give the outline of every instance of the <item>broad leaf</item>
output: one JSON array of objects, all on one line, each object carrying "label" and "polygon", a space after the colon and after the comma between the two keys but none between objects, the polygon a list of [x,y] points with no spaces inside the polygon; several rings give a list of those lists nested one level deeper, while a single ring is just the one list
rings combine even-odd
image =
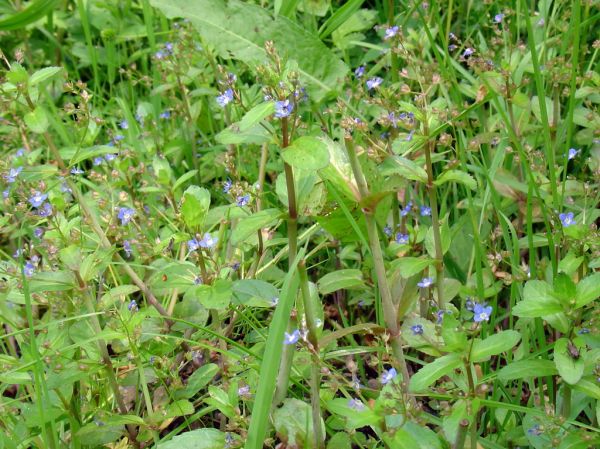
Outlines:
[{"label": "broad leaf", "polygon": [[318,138],[310,136],[305,136],[297,139],[288,147],[282,150],[282,158],[291,166],[295,168],[309,170],[318,170],[326,167],[329,162],[329,154],[326,144]]},{"label": "broad leaf", "polygon": [[225,433],[213,428],[204,428],[186,432],[172,438],[170,441],[158,444],[157,449],[221,449],[226,447],[225,438]]},{"label": "broad leaf", "polygon": [[462,365],[462,360],[460,355],[456,354],[447,354],[426,365],[411,377],[409,385],[410,392],[421,392],[425,390],[439,379],[444,376],[450,373],[455,369]]},{"label": "broad leaf", "polygon": [[582,352],[582,347],[575,342],[571,343],[567,338],[560,338],[555,342],[554,349],[554,362],[559,374],[566,383],[575,384],[582,378],[584,371],[584,360]]},{"label": "broad leaf", "polygon": [[182,215],[187,226],[192,228],[201,225],[203,222],[209,209],[211,201],[210,193],[207,189],[192,185],[186,189],[183,195],[183,202],[181,208]]},{"label": "broad leaf", "polygon": [[472,362],[479,362],[487,360],[490,357],[508,351],[516,345],[520,341],[521,337],[519,332],[512,330],[506,330],[490,336],[483,340],[477,339],[473,342],[470,358]]},{"label": "broad leaf", "polygon": [[579,308],[584,306],[600,297],[600,273],[596,273],[583,279],[579,282],[576,288],[576,307]]},{"label": "broad leaf", "polygon": [[544,281],[535,280],[526,282],[523,294],[523,300],[517,304],[513,310],[514,316],[534,318],[561,312],[563,309],[561,303],[553,294],[552,287]]},{"label": "broad leaf", "polygon": [[231,242],[233,245],[237,245],[254,235],[261,229],[271,226],[277,222],[281,215],[281,212],[277,209],[266,209],[240,220],[231,235]]},{"label": "broad leaf", "polygon": [[318,287],[321,294],[325,295],[341,289],[364,286],[364,282],[362,278],[362,272],[357,269],[344,269],[325,274],[318,282]]},{"label": "broad leaf", "polygon": [[501,369],[498,374],[499,379],[504,382],[515,379],[530,378],[534,378],[548,376],[552,376],[558,373],[554,364],[551,360],[535,359],[537,360],[523,360],[515,361]]}]

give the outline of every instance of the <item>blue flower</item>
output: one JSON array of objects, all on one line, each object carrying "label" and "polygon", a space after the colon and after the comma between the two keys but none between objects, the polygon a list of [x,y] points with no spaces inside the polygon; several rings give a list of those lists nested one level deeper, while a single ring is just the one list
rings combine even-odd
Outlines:
[{"label": "blue flower", "polygon": [[469,47],[465,49],[462,56],[465,58],[470,56],[474,54],[475,52],[475,50],[473,48]]},{"label": "blue flower", "polygon": [[159,118],[164,119],[169,119],[171,116],[171,112],[168,110],[167,110],[163,112],[159,115]]},{"label": "blue flower", "polygon": [[424,277],[417,285],[421,288],[426,288],[430,287],[433,283],[434,282],[433,278],[429,277]]},{"label": "blue flower", "polygon": [[196,251],[200,246],[199,240],[196,239],[196,238],[192,238],[194,239],[188,240],[187,244],[189,251]]},{"label": "blue flower", "polygon": [[15,154],[17,157],[21,157],[24,156],[25,152],[24,148],[19,148]]},{"label": "blue flower", "polygon": [[387,40],[397,35],[399,28],[398,26],[394,26],[386,29],[385,32],[384,40]]},{"label": "blue flower", "polygon": [[365,409],[365,405],[363,404],[361,400],[357,399],[350,399],[348,402],[348,407],[357,411],[361,411]]},{"label": "blue flower", "polygon": [[36,227],[34,230],[34,236],[39,239],[42,238],[42,237],[44,233],[44,229],[40,227]]},{"label": "blue flower", "polygon": [[487,306],[484,302],[483,304],[475,303],[473,307],[473,311],[474,315],[473,320],[477,322],[489,321],[493,310],[492,306]]},{"label": "blue flower", "polygon": [[80,175],[85,173],[85,171],[77,167],[73,167],[70,172],[71,174],[76,175]]},{"label": "blue flower", "polygon": [[230,190],[232,186],[232,181],[228,178],[223,184],[223,192],[227,194]]},{"label": "blue flower", "polygon": [[360,78],[364,75],[365,71],[365,66],[359,66],[354,72],[356,78]]},{"label": "blue flower", "polygon": [[196,276],[193,281],[194,284],[197,285],[202,285],[203,283],[202,277],[200,276]]},{"label": "blue flower", "polygon": [[431,216],[431,209],[429,206],[423,205],[420,208],[420,215],[423,216]]},{"label": "blue flower", "polygon": [[23,274],[27,277],[31,277],[35,272],[35,266],[29,261],[27,261],[23,268]]},{"label": "blue flower", "polygon": [[127,258],[131,257],[132,253],[132,248],[130,243],[129,240],[124,240],[123,243],[123,249],[125,253]]},{"label": "blue flower", "polygon": [[559,214],[559,218],[563,226],[564,227],[568,227],[577,223],[574,219],[574,215],[571,211],[567,213],[563,213]]},{"label": "blue flower", "polygon": [[104,158],[100,156],[93,158],[93,164],[94,166],[98,166],[104,163]]},{"label": "blue flower", "polygon": [[251,391],[249,385],[244,385],[238,388],[238,395],[241,396],[249,396]]},{"label": "blue flower", "polygon": [[413,201],[409,201],[403,209],[401,209],[400,215],[404,217],[404,216],[408,215],[411,211],[413,203],[411,202]]},{"label": "blue flower", "polygon": [[421,324],[417,324],[410,327],[411,332],[412,330],[413,335],[422,335],[424,331],[423,327]]},{"label": "blue flower", "polygon": [[590,329],[588,328],[581,328],[577,333],[580,335],[588,334],[590,333]]},{"label": "blue flower", "polygon": [[245,194],[245,195],[238,196],[236,199],[236,204],[240,207],[246,206],[250,201],[250,196],[249,194]]},{"label": "blue flower", "polygon": [[214,237],[209,233],[205,233],[202,238],[198,243],[201,248],[210,249],[214,248],[216,245],[218,241],[218,237]]},{"label": "blue flower", "polygon": [[5,200],[6,199],[9,197],[10,193],[11,192],[7,189],[2,192],[2,195]]},{"label": "blue flower", "polygon": [[396,243],[401,244],[408,244],[409,242],[409,238],[408,234],[404,234],[400,232],[398,232],[395,237],[395,239]]},{"label": "blue flower", "polygon": [[381,376],[381,382],[384,386],[385,385],[391,381],[397,376],[397,372],[394,367],[389,370],[384,370],[384,371]]},{"label": "blue flower", "polygon": [[161,50],[158,50],[154,55],[156,59],[160,60],[165,59],[163,58],[167,55]]},{"label": "blue flower", "polygon": [[117,158],[117,154],[109,153],[104,156],[104,157],[107,162],[113,161],[113,160]]},{"label": "blue flower", "polygon": [[368,90],[371,90],[378,87],[383,83],[383,79],[379,77],[375,77],[366,81],[366,85]]},{"label": "blue flower", "polygon": [[493,22],[499,24],[502,22],[506,14],[500,13],[494,16]]},{"label": "blue flower", "polygon": [[469,297],[466,298],[465,306],[467,310],[472,311],[474,310],[475,302]]},{"label": "blue flower", "polygon": [[222,107],[224,107],[228,104],[232,102],[234,98],[234,94],[232,89],[227,89],[225,92],[218,96],[216,98],[217,103]]},{"label": "blue flower", "polygon": [[129,127],[128,121],[124,119],[119,123],[120,128],[123,129],[128,129]]},{"label": "blue flower", "polygon": [[289,345],[296,344],[298,341],[300,337],[300,333],[298,329],[295,329],[291,334],[287,332],[285,332],[284,339],[284,344]]},{"label": "blue flower", "polygon": [[51,216],[53,212],[51,204],[47,202],[45,202],[39,210],[38,208],[38,215],[41,217],[47,217]]},{"label": "blue flower", "polygon": [[283,101],[277,101],[275,104],[275,117],[279,118],[283,118],[288,117],[291,113],[293,111],[294,107],[293,103],[289,103],[291,102],[287,99]]},{"label": "blue flower", "polygon": [[534,436],[538,436],[542,434],[543,433],[543,429],[541,428],[539,424],[535,424],[534,426],[527,430],[527,433],[530,435]]},{"label": "blue flower", "polygon": [[138,305],[136,301],[132,299],[129,303],[128,305],[128,309],[130,312],[134,312],[138,310]]},{"label": "blue flower", "polygon": [[276,307],[277,306],[279,301],[279,297],[275,296],[276,297],[271,298],[270,304],[272,307]]},{"label": "blue flower", "polygon": [[580,152],[580,150],[574,148],[570,148],[568,151],[568,160],[571,160],[575,158]]},{"label": "blue flower", "polygon": [[388,237],[391,237],[392,233],[392,228],[388,225],[386,225],[383,230],[384,234]]},{"label": "blue flower", "polygon": [[437,324],[441,324],[443,320],[444,315],[448,312],[445,311],[447,310],[441,309],[436,312],[436,322]]},{"label": "blue flower", "polygon": [[135,210],[130,208],[124,207],[123,207],[119,209],[118,215],[118,219],[121,220],[121,225],[127,225],[135,215],[136,214]]},{"label": "blue flower", "polygon": [[413,128],[407,135],[406,134],[405,141],[412,141],[415,131]]},{"label": "blue flower", "polygon": [[47,198],[49,196],[46,194],[42,193],[38,191],[35,191],[35,192],[29,199],[30,204],[35,208],[39,208]]},{"label": "blue flower", "polygon": [[16,177],[20,174],[23,169],[23,167],[20,167],[16,168],[11,168],[8,173],[9,174],[4,175],[5,180],[6,178],[7,183],[14,183],[16,179]]}]

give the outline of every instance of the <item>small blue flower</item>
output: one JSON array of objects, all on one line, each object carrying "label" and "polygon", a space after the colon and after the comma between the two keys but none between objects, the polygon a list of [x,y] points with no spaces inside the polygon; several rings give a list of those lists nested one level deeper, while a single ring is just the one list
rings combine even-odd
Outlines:
[{"label": "small blue flower", "polygon": [[469,297],[466,298],[465,306],[467,310],[472,311],[474,310],[474,307],[476,303]]},{"label": "small blue flower", "polygon": [[408,244],[409,242],[409,238],[408,234],[404,234],[400,232],[398,232],[395,237],[395,239],[396,243],[401,244]]},{"label": "small blue flower", "polygon": [[527,433],[530,435],[534,436],[538,436],[542,434],[543,432],[543,430],[539,424],[535,424],[534,426],[527,430]]},{"label": "small blue flower", "polygon": [[107,162],[110,162],[116,159],[117,158],[117,154],[109,153],[104,156],[104,157]]},{"label": "small blue flower", "polygon": [[409,201],[403,209],[401,209],[400,215],[403,217],[407,215],[411,212],[413,203],[411,202],[413,201]]},{"label": "small blue flower", "polygon": [[448,47],[449,52],[450,51],[452,51],[456,50],[457,46],[458,45],[452,44],[451,43]]},{"label": "small blue flower", "polygon": [[43,217],[48,217],[52,215],[53,211],[51,204],[49,202],[45,202],[39,210],[38,208],[38,216]]},{"label": "small blue flower", "polygon": [[133,313],[134,312],[138,310],[138,305],[136,301],[132,299],[129,303],[128,306],[128,310]]},{"label": "small blue flower", "polygon": [[564,227],[568,227],[577,223],[574,219],[574,215],[571,211],[567,213],[563,213],[559,214],[559,218],[563,226]]},{"label": "small blue flower", "polygon": [[27,277],[31,277],[35,272],[35,266],[29,261],[27,261],[23,268],[23,274]]},{"label": "small blue flower", "polygon": [[118,215],[118,219],[121,220],[121,225],[127,225],[135,215],[136,214],[135,210],[130,208],[124,207],[123,207],[119,209]]},{"label": "small blue flower", "polygon": [[300,331],[297,329],[291,333],[285,332],[284,339],[284,344],[289,345],[296,344],[298,341],[300,337]]},{"label": "small blue flower", "polygon": [[366,81],[367,90],[371,90],[377,88],[383,83],[383,79],[379,77],[375,77]]},{"label": "small blue flower", "polygon": [[38,191],[35,191],[35,192],[29,199],[30,204],[35,208],[39,208],[47,198],[49,196],[46,194],[42,193]]},{"label": "small blue flower", "polygon": [[188,240],[187,244],[189,251],[196,251],[199,247],[200,249],[200,244],[198,240],[196,238],[192,238],[194,239]]},{"label": "small blue flower", "polygon": [[9,198],[10,193],[11,192],[7,189],[2,192],[2,195],[4,199],[5,199]]},{"label": "small blue flower", "polygon": [[406,134],[405,141],[412,141],[415,131],[413,128],[407,135]]},{"label": "small blue flower", "polygon": [[365,71],[365,66],[359,66],[354,72],[356,78],[360,78],[364,75]]},{"label": "small blue flower", "polygon": [[474,54],[475,52],[475,50],[473,48],[469,47],[465,49],[462,56],[465,58],[470,56]]},{"label": "small blue flower", "polygon": [[[66,181],[63,181],[60,188],[61,192],[66,193],[72,193],[72,189],[71,189]],[[63,179],[62,177],[61,179]]]},{"label": "small blue flower", "polygon": [[114,136],[113,140],[114,142],[118,142],[124,140],[125,138],[125,136],[121,134],[118,134]]},{"label": "small blue flower", "polygon": [[272,307],[276,307],[277,306],[279,301],[279,297],[275,296],[276,297],[271,298],[270,304]]},{"label": "small blue flower", "polygon": [[537,26],[540,26],[541,27],[545,25],[545,19],[543,18],[539,18],[541,19],[537,22]]},{"label": "small blue flower", "polygon": [[277,101],[275,104],[275,117],[280,118],[284,118],[289,116],[292,112],[294,108],[294,105],[287,99],[283,101]]},{"label": "small blue flower", "polygon": [[239,196],[236,198],[236,202],[237,206],[242,207],[247,205],[250,201],[250,196],[249,194],[246,194]]},{"label": "small blue flower", "polygon": [[169,119],[171,116],[171,112],[168,110],[167,110],[163,112],[159,115],[159,118],[164,119]]},{"label": "small blue flower", "polygon": [[241,396],[246,397],[244,396],[249,396],[251,391],[249,385],[244,385],[238,388],[238,395]]},{"label": "small blue flower", "polygon": [[493,22],[499,24],[502,22],[506,14],[500,13],[494,16]]},{"label": "small blue flower", "polygon": [[352,375],[352,380],[351,384],[352,388],[356,390],[360,390],[362,387],[362,386],[359,379],[355,374]]},{"label": "small blue flower", "polygon": [[165,50],[172,55],[174,47],[172,43],[170,42],[166,42],[164,46]]},{"label": "small blue flower", "polygon": [[93,165],[96,166],[102,165],[104,162],[104,158],[100,156],[93,158]]},{"label": "small blue flower", "polygon": [[423,327],[421,324],[417,324],[412,326],[411,326],[410,330],[412,331],[413,335],[422,335],[424,331]]},{"label": "small blue flower", "polygon": [[442,309],[441,309],[436,312],[436,322],[437,324],[441,324],[443,320],[443,318],[446,313],[446,311]]},{"label": "small blue flower", "polygon": [[9,174],[4,175],[5,180],[6,178],[7,183],[14,183],[17,177],[21,172],[23,169],[23,167],[18,167],[16,168],[11,168],[8,173]]},{"label": "small blue flower", "polygon": [[590,329],[588,328],[581,328],[577,333],[580,335],[588,334],[590,333]]},{"label": "small blue flower", "polygon": [[70,172],[71,174],[76,175],[80,175],[85,173],[85,171],[77,167],[73,167]]},{"label": "small blue flower", "polygon": [[132,249],[131,244],[129,241],[130,240],[124,240],[123,243],[123,249],[125,253],[127,258],[131,257],[132,253]]},{"label": "small blue flower", "polygon": [[389,369],[391,370],[384,370],[384,371],[381,376],[381,382],[384,386],[385,385],[391,381],[397,376],[397,372],[394,367]]},{"label": "small blue flower", "polygon": [[218,96],[216,98],[217,103],[222,107],[224,107],[228,104],[232,102],[234,98],[234,94],[232,89],[227,89],[225,92]]},{"label": "small blue flower", "polygon": [[202,285],[203,283],[202,277],[200,276],[196,276],[193,281],[195,285]]},{"label": "small blue flower", "polygon": [[36,227],[34,230],[34,236],[39,239],[41,239],[44,233],[44,229],[40,227]]},{"label": "small blue flower", "polygon": [[129,129],[129,124],[127,120],[123,119],[119,124],[120,128],[123,129]]},{"label": "small blue flower", "polygon": [[416,284],[421,288],[427,288],[433,285],[434,280],[430,277],[425,277],[418,283]]},{"label": "small blue flower", "polygon": [[357,399],[350,399],[348,402],[348,407],[357,411],[361,411],[365,409],[365,405],[363,404],[361,400]]},{"label": "small blue flower", "polygon": [[230,190],[232,186],[232,182],[231,179],[228,178],[223,184],[223,191],[225,194],[229,193]]},{"label": "small blue flower", "polygon": [[399,28],[398,26],[394,26],[386,29],[385,32],[384,40],[387,40],[397,35]]},{"label": "small blue flower", "polygon": [[24,156],[25,152],[24,148],[19,148],[16,153],[15,152],[16,157],[20,157]]},{"label": "small blue flower", "polygon": [[211,249],[215,247],[218,241],[218,237],[214,237],[209,233],[205,233],[202,238],[198,243],[201,248],[207,249]]},{"label": "small blue flower", "polygon": [[383,230],[384,234],[388,237],[391,237],[393,232],[392,233],[392,228],[388,225],[386,225]]},{"label": "small blue flower", "polygon": [[570,148],[568,151],[568,160],[571,160],[575,158],[580,152],[580,150],[574,148]]},{"label": "small blue flower", "polygon": [[161,60],[165,58],[166,54],[162,50],[158,50],[154,55],[156,59]]},{"label": "small blue flower", "polygon": [[431,216],[431,209],[429,206],[423,205],[420,208],[420,215],[423,216]]},{"label": "small blue flower", "polygon": [[477,322],[489,321],[493,310],[492,306],[487,306],[484,302],[483,304],[475,303],[473,309],[474,316],[473,319],[476,323]]}]

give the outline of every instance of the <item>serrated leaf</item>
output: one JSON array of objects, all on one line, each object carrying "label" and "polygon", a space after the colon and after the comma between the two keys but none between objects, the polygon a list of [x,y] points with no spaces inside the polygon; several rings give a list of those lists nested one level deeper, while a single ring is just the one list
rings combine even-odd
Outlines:
[{"label": "serrated leaf", "polygon": [[51,79],[63,71],[63,67],[45,67],[33,73],[29,79],[29,86],[32,87],[45,82]]},{"label": "serrated leaf", "polygon": [[219,366],[213,363],[209,363],[202,366],[198,369],[188,378],[186,387],[182,390],[176,392],[177,397],[188,399],[194,396],[212,380],[219,370]]},{"label": "serrated leaf", "polygon": [[395,174],[410,180],[418,181],[423,183],[427,183],[427,172],[413,161],[409,159],[399,156],[389,156],[384,162],[382,170],[382,175],[390,175]]},{"label": "serrated leaf", "polygon": [[297,139],[288,147],[282,150],[282,157],[286,163],[295,168],[307,170],[317,170],[325,168],[329,163],[329,153],[326,145],[321,139],[310,136],[305,136]]},{"label": "serrated leaf", "polygon": [[580,308],[597,299],[600,297],[600,273],[596,273],[583,279],[577,284],[576,291],[576,308]]},{"label": "serrated leaf", "polygon": [[225,437],[225,433],[213,428],[203,428],[182,433],[171,440],[166,442],[162,442],[158,444],[157,449],[222,449],[226,446]]},{"label": "serrated leaf", "polygon": [[31,131],[35,133],[40,134],[44,133],[48,128],[49,124],[48,119],[46,113],[42,107],[38,106],[32,111],[24,115],[24,120],[27,126]]},{"label": "serrated leaf", "polygon": [[518,303],[513,310],[513,314],[520,317],[534,318],[561,312],[564,311],[560,302],[554,295],[552,287],[544,281],[535,280],[526,282],[523,293],[523,300]]},{"label": "serrated leaf", "polygon": [[[558,373],[564,381],[570,384],[576,384],[582,378],[584,371],[584,361],[583,354],[579,354],[576,358],[569,350],[569,340],[566,338],[560,338],[555,342],[554,349],[554,362],[558,371]],[[574,343],[570,343],[576,347],[578,352],[582,350],[582,348]]]},{"label": "serrated leaf", "polygon": [[187,188],[183,195],[181,210],[184,221],[188,227],[200,226],[203,222],[209,209],[211,201],[210,192],[206,189],[194,185]]},{"label": "serrated leaf", "polygon": [[512,348],[520,341],[521,337],[519,332],[512,330],[506,330],[499,333],[491,335],[483,340],[477,339],[473,342],[470,358],[472,362],[479,362],[487,360],[492,356],[505,352],[507,352]]},{"label": "serrated leaf", "polygon": [[450,373],[455,369],[462,365],[461,355],[452,353],[439,358],[423,367],[410,378],[409,389],[412,392],[421,392],[425,390],[439,379],[444,376]]},{"label": "serrated leaf", "polygon": [[457,170],[450,170],[445,172],[434,181],[434,184],[439,186],[447,182],[451,182],[452,181],[460,183],[474,191],[477,187],[477,183],[475,179],[469,174],[465,172]]}]

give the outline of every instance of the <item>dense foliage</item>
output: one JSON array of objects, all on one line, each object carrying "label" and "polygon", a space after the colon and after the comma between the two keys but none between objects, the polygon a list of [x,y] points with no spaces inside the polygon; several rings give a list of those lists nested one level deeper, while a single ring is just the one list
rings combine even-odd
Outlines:
[{"label": "dense foliage", "polygon": [[600,12],[598,0],[537,1],[232,0],[0,0],[1,95],[0,230],[0,448],[269,448],[388,449],[535,448],[581,449],[600,447],[600,235],[597,228],[600,218]]}]

